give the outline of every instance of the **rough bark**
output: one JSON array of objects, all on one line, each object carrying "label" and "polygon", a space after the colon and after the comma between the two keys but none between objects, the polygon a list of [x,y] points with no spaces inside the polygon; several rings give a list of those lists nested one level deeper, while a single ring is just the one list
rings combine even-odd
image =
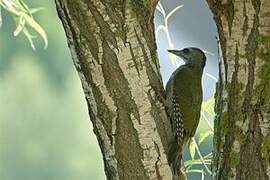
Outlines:
[{"label": "rough bark", "polygon": [[170,124],[165,111],[164,106],[157,97],[163,94],[163,89],[157,57],[156,50],[152,12],[157,1],[135,0],[56,0],[57,11],[65,29],[73,60],[80,77],[88,105],[90,117],[94,127],[103,156],[107,179],[135,180],[154,179],[172,179],[171,171],[167,161],[166,154],[171,135]]},{"label": "rough bark", "polygon": [[217,115],[215,119],[213,173],[214,179],[222,180],[227,179],[237,179],[264,180],[270,178],[270,40],[270,0],[208,0],[208,4],[214,15],[218,30],[222,56],[219,66],[220,70],[219,75],[219,80],[216,91],[216,103],[215,108]]}]

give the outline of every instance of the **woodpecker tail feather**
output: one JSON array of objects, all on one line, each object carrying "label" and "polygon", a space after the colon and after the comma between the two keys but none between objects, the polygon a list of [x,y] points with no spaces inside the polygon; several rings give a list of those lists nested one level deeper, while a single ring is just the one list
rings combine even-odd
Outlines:
[{"label": "woodpecker tail feather", "polygon": [[168,161],[169,164],[172,169],[174,175],[179,175],[181,170],[181,165],[183,149],[180,144],[179,146],[174,139],[169,148]]}]

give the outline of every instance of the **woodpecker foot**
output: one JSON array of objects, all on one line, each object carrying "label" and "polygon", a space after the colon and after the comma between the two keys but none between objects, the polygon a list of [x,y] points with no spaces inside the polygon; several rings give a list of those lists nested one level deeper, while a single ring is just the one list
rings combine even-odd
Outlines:
[{"label": "woodpecker foot", "polygon": [[161,102],[166,108],[168,107],[168,103],[165,97],[165,91],[163,90],[157,90],[157,89],[153,87],[154,90],[156,95],[157,100]]},{"label": "woodpecker foot", "polygon": [[169,106],[166,104],[168,104],[164,96],[162,95],[164,94],[158,93],[157,95],[157,99],[164,104],[165,107]]}]

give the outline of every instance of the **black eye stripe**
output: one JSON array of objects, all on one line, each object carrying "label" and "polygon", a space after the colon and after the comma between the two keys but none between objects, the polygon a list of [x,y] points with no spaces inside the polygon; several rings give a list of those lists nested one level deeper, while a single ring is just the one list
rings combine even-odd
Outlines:
[{"label": "black eye stripe", "polygon": [[185,53],[188,53],[190,50],[187,48],[183,49],[184,54]]}]

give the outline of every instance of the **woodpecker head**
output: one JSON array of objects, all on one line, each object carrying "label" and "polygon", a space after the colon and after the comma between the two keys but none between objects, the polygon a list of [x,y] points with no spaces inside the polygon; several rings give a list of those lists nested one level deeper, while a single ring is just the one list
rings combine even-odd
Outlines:
[{"label": "woodpecker head", "polygon": [[203,51],[197,48],[193,47],[188,47],[190,48],[185,48],[181,50],[169,50],[167,51],[179,57],[184,60],[185,64],[189,64],[200,67],[204,68],[206,61],[206,57]]}]

